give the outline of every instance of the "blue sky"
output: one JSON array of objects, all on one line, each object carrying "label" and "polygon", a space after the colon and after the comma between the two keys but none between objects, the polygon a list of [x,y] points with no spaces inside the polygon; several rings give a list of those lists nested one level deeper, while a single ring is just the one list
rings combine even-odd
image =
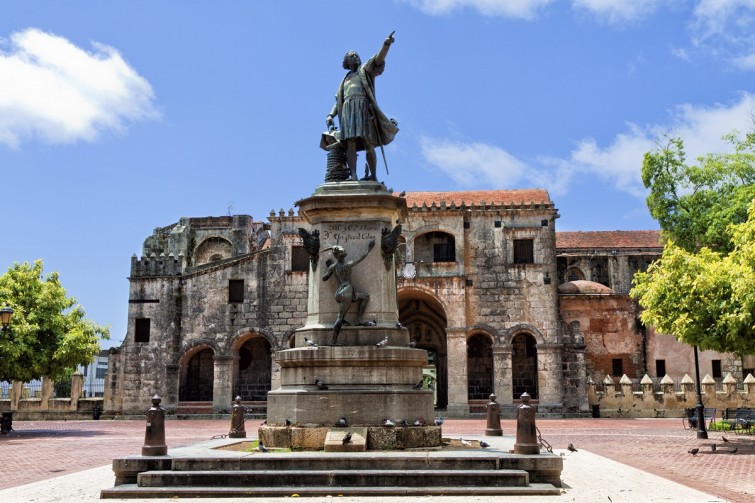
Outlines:
[{"label": "blue sky", "polygon": [[725,149],[720,137],[734,129],[750,130],[755,104],[751,83],[755,74],[755,0],[430,0],[160,2],[134,1],[0,1],[0,266],[43,258],[47,271],[59,271],[63,284],[97,323],[112,325],[112,346],[125,337],[130,259],[155,227],[169,225],[183,216],[249,214],[263,221],[272,209],[288,209],[323,181],[325,159],[317,144],[341,77],[343,53],[356,49],[366,61],[392,30],[396,30],[385,73],[376,80],[378,100],[386,115],[396,118],[402,131],[386,150],[390,176],[379,163],[379,178],[396,191],[547,188],[561,215],[556,230],[657,229],[657,225],[647,214],[640,174],[642,155],[667,133],[684,137],[691,160],[701,153]]}]

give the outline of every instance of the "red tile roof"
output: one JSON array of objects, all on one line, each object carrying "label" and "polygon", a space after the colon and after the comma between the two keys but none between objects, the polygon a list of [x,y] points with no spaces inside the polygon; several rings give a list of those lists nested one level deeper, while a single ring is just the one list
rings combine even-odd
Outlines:
[{"label": "red tile roof", "polygon": [[588,249],[607,248],[611,249],[642,248],[663,248],[660,236],[660,231],[656,230],[643,230],[639,231],[594,231],[556,232],[556,246],[557,250],[566,249]]},{"label": "red tile roof", "polygon": [[463,203],[468,206],[472,204],[476,206],[485,201],[486,205],[512,205],[535,204],[552,204],[548,192],[543,189],[525,189],[521,190],[494,190],[442,192],[406,192],[406,198],[409,209],[415,204],[420,207],[425,203],[429,206],[434,202],[438,205],[443,201],[448,205],[455,203],[458,207]]}]

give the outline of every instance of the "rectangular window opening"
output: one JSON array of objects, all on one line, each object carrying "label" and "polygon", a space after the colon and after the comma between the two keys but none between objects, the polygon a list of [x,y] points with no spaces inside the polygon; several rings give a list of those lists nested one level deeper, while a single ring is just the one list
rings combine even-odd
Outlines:
[{"label": "rectangular window opening", "polygon": [[715,378],[719,378],[723,377],[722,375],[721,360],[713,360],[711,361],[712,367],[712,377]]},{"label": "rectangular window opening", "polygon": [[136,318],[135,321],[135,334],[134,341],[138,343],[148,343],[150,339],[150,318]]},{"label": "rectangular window opening", "polygon": [[228,293],[229,291],[228,302],[231,303],[242,303],[244,300],[244,279],[230,279],[229,282],[229,286]]},{"label": "rectangular window opening", "polygon": [[291,261],[291,271],[296,272],[309,272],[309,256],[306,250],[303,246],[292,246]]},{"label": "rectangular window opening", "polygon": [[665,360],[663,359],[659,359],[655,361],[656,372],[656,376],[660,378],[663,378],[666,374],[666,369]]},{"label": "rectangular window opening", "polygon": [[623,368],[623,363],[622,359],[618,358],[620,359],[612,359],[612,375],[615,377],[621,377],[624,375]]},{"label": "rectangular window opening", "polygon": [[436,243],[433,245],[434,253],[434,262],[455,262],[455,243]]},{"label": "rectangular window opening", "polygon": [[531,239],[516,239],[513,241],[514,249],[514,264],[529,264],[534,263],[534,241]]}]

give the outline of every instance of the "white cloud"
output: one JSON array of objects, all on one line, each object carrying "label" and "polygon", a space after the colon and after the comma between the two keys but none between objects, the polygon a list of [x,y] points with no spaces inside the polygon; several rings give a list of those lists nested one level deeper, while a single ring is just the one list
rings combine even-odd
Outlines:
[{"label": "white cloud", "polygon": [[646,192],[641,180],[641,166],[644,153],[656,148],[656,141],[666,134],[679,135],[684,141],[688,162],[693,163],[696,158],[706,153],[727,151],[731,149],[721,137],[733,130],[748,131],[752,129],[752,115],[755,110],[755,94],[744,93],[737,102],[706,107],[684,104],[677,106],[671,113],[668,123],[641,127],[635,124],[627,124],[626,131],[616,134],[609,144],[602,146],[593,138],[586,138],[578,142],[573,150],[565,157],[543,153],[530,160],[518,159],[500,147],[479,143],[463,143],[425,137],[421,139],[421,152],[431,166],[450,177],[461,187],[507,189],[534,186],[547,188],[553,195],[564,195],[575,177],[597,178],[617,190],[642,199]]},{"label": "white cloud", "polygon": [[127,121],[154,118],[159,115],[153,104],[154,94],[150,84],[125,62],[115,48],[93,42],[94,52],[88,52],[74,45],[65,38],[35,29],[28,29],[14,34],[0,48],[0,142],[15,148],[24,140],[35,137],[47,143],[58,144],[95,140],[104,130],[123,131]]},{"label": "white cloud", "polygon": [[755,70],[755,35],[755,0],[698,0],[693,10],[692,17],[689,28],[692,47],[697,52],[726,61],[734,66],[747,71]]},{"label": "white cloud", "polygon": [[588,11],[600,20],[613,24],[621,24],[638,20],[654,12],[661,4],[661,0],[572,0],[572,4],[576,9]]},{"label": "white cloud", "polygon": [[464,8],[476,9],[481,15],[526,19],[534,19],[538,11],[555,0],[403,0],[427,14],[434,15],[445,15]]}]

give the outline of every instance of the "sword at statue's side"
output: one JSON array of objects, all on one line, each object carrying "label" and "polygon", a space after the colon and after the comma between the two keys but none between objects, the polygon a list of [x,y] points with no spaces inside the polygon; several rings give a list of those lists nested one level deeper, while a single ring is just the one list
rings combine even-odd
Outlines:
[{"label": "sword at statue's side", "polygon": [[389,175],[389,172],[383,144],[380,132],[380,130],[376,115],[374,109],[374,104],[370,102],[370,107],[373,124],[380,148],[386,171],[386,174]]}]

